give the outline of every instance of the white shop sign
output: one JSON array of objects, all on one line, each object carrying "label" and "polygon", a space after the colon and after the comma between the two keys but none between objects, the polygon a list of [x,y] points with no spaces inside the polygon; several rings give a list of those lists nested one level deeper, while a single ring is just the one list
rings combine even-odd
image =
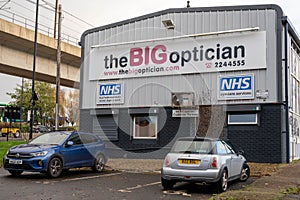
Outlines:
[{"label": "white shop sign", "polygon": [[199,117],[199,111],[197,110],[181,110],[177,109],[179,110],[172,110],[172,117],[192,117],[190,118],[195,117]]},{"label": "white shop sign", "polygon": [[258,32],[231,33],[209,36],[193,36],[179,38],[147,41],[141,42],[99,46],[92,47],[90,50],[89,75],[89,80],[100,80],[159,76],[184,74],[213,72],[230,71],[251,70],[255,69],[266,68],[266,32],[262,31]]}]

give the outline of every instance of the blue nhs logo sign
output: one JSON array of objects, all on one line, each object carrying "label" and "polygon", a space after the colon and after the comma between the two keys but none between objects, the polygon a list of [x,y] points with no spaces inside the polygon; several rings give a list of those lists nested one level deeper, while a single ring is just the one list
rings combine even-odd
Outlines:
[{"label": "blue nhs logo sign", "polygon": [[244,90],[251,90],[253,86],[252,85],[252,76],[237,76],[235,77],[226,77],[220,78],[220,90],[223,91],[227,91]]},{"label": "blue nhs logo sign", "polygon": [[108,83],[102,84],[104,83],[99,83],[98,86],[98,95],[96,100],[96,104],[99,105],[104,105],[119,104],[123,104],[124,102],[124,84],[122,83]]},{"label": "blue nhs logo sign", "polygon": [[218,98],[220,100],[241,99],[254,99],[254,75],[252,74],[250,75],[229,76],[225,77],[223,76],[219,77]]},{"label": "blue nhs logo sign", "polygon": [[100,93],[99,91],[99,96],[108,96],[121,95],[122,93],[122,85],[120,84],[100,84],[99,87],[100,87],[99,89]]}]

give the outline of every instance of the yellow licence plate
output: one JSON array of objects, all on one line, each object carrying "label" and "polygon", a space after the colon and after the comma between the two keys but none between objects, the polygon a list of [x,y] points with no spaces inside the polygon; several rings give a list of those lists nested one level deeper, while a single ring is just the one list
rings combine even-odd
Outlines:
[{"label": "yellow licence plate", "polygon": [[179,163],[181,164],[196,165],[200,164],[200,160],[188,159],[179,159]]}]

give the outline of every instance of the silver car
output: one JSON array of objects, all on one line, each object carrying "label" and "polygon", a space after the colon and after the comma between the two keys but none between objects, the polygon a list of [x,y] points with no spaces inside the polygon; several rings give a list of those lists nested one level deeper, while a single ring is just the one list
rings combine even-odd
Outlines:
[{"label": "silver car", "polygon": [[241,181],[246,181],[250,175],[250,169],[242,152],[236,152],[231,144],[225,140],[209,138],[191,137],[184,138],[179,138],[175,143],[173,147],[164,160],[161,176],[161,182],[164,189],[172,189],[176,182],[197,182],[205,184],[208,183],[214,183],[218,192],[223,192],[227,190],[228,182],[237,179]]}]

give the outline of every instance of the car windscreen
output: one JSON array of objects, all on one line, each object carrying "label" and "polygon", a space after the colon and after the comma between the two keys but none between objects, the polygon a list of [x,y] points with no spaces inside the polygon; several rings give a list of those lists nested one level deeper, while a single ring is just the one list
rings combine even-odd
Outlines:
[{"label": "car windscreen", "polygon": [[65,141],[65,140],[69,135],[65,133],[61,132],[63,133],[57,133],[45,134],[41,135],[38,137],[29,142],[29,144],[33,144],[46,145],[56,145],[60,144]]},{"label": "car windscreen", "polygon": [[185,140],[178,140],[180,141],[176,141],[171,151],[173,153],[179,153],[198,154],[209,154],[212,152],[212,148],[211,141],[207,141],[203,140],[199,141]]}]

